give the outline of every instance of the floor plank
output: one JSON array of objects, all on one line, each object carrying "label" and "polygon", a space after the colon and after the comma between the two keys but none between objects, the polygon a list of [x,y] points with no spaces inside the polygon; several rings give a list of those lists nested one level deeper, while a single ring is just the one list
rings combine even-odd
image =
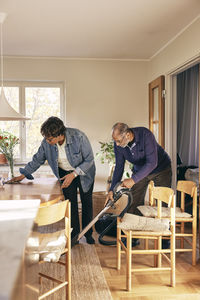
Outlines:
[{"label": "floor plank", "polygon": [[[126,287],[125,276],[126,272],[125,265],[125,258],[122,259],[122,267],[120,271],[116,270],[116,246],[107,246],[96,244],[96,248],[102,268],[113,298],[113,300],[128,300],[132,299],[143,300],[160,300],[179,299],[186,300],[200,299],[200,262],[198,254],[197,255],[198,261],[195,267],[191,265],[191,253],[176,253],[176,287],[172,288],[170,285],[170,281],[169,272],[157,273],[148,272],[140,274],[132,274],[132,291],[128,293],[125,289]],[[135,258],[137,262],[136,264],[150,264],[150,256],[137,256]],[[98,240],[97,234],[95,233],[96,240]]]}]

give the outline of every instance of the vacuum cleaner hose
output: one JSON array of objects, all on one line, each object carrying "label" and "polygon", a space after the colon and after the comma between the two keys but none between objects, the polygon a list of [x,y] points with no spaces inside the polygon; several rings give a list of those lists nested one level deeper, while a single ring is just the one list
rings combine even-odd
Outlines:
[{"label": "vacuum cleaner hose", "polygon": [[113,222],[106,227],[99,236],[98,240],[100,241],[98,242],[104,245],[116,245],[116,241],[105,241],[103,238],[110,229],[114,226],[116,226],[117,222],[117,217],[118,217],[122,218],[127,211],[128,211],[131,206],[133,202],[133,198],[132,194],[130,190],[125,189],[123,190],[125,191],[121,190],[120,198],[123,194],[125,194],[129,197],[126,198],[128,199],[126,207],[123,210],[119,215],[115,216]]}]

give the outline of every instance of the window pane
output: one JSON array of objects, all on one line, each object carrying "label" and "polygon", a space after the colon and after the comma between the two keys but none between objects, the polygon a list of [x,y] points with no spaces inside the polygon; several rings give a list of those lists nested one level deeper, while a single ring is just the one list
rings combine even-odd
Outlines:
[{"label": "window pane", "polygon": [[159,142],[159,124],[158,123],[154,123],[153,126],[153,132],[155,136],[157,142]]},{"label": "window pane", "polygon": [[154,110],[153,113],[153,120],[155,121],[159,119],[159,97],[158,93],[159,91],[158,87],[157,87],[153,89],[153,102],[154,100],[153,105]]},{"label": "window pane", "polygon": [[40,133],[40,129],[41,125],[47,118],[51,116],[55,116],[60,117],[60,88],[32,87],[26,87],[25,90],[26,112],[26,116],[32,119],[26,122],[26,157],[30,159],[37,151],[43,138]]},{"label": "window pane", "polygon": [[[11,106],[18,112],[19,112],[19,87],[4,87],[4,90],[6,98]],[[0,121],[0,127],[2,131],[7,131],[11,133],[19,138],[19,121]],[[19,157],[19,145],[15,145],[17,146],[14,149],[14,158]]]}]

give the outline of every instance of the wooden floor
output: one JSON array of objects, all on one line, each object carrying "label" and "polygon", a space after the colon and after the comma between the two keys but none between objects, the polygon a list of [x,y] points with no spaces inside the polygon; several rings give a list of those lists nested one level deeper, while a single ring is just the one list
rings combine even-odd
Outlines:
[{"label": "wooden floor", "polygon": [[[156,273],[149,272],[147,273],[132,275],[132,291],[128,293],[125,289],[126,285],[125,278],[126,271],[125,266],[125,258],[122,259],[122,267],[120,271],[116,270],[116,246],[107,246],[96,244],[96,248],[105,277],[113,298],[113,300],[128,300],[132,299],[145,300],[163,300],[174,299],[191,300],[196,299],[200,300],[200,265],[199,254],[197,257],[198,259],[197,264],[194,268],[191,264],[191,253],[176,253],[176,287],[172,288],[170,285],[170,279],[168,271],[161,273]],[[136,258],[135,264],[142,265],[140,264],[152,266],[153,260],[150,255],[142,256],[133,256],[133,260]],[[95,235],[96,241],[99,238]]]}]

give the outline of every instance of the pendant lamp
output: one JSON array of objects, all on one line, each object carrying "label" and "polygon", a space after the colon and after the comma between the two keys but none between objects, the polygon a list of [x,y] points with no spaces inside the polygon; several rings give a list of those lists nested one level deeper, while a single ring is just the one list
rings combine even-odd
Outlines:
[{"label": "pendant lamp", "polygon": [[0,121],[5,120],[3,121],[16,120],[28,120],[31,118],[28,118],[22,115],[13,109],[11,105],[8,102],[5,95],[3,83],[3,31],[2,29],[4,21],[7,15],[6,13],[1,13],[0,11],[0,16],[1,34],[1,85],[0,104]]}]

